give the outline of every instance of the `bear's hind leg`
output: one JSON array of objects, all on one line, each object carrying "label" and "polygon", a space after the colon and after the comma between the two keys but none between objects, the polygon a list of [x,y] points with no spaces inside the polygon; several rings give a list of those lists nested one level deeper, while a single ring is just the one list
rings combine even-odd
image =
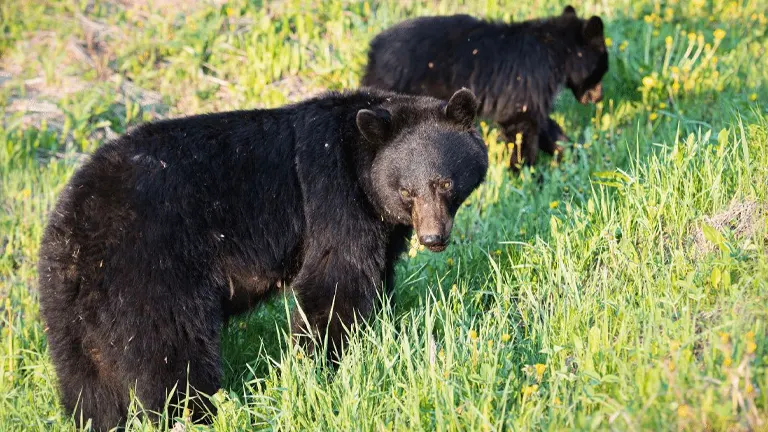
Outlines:
[{"label": "bear's hind leg", "polygon": [[59,380],[62,404],[80,428],[85,427],[90,419],[93,430],[97,432],[109,430],[124,423],[127,412],[127,395],[118,378],[106,364],[101,363],[101,351],[93,347],[86,349],[74,331],[49,327],[49,338],[56,341],[50,347]]},{"label": "bear's hind leg", "polygon": [[[126,376],[143,410],[154,420],[158,419],[157,414],[162,413],[167,405],[168,423],[172,427],[174,417],[182,417],[187,409],[192,421],[197,422],[210,420],[210,416],[215,415],[215,408],[207,397],[217,392],[220,386],[221,374],[219,345],[220,321],[220,311],[210,311],[207,317],[199,317],[210,321],[202,326],[197,322],[190,323],[191,317],[184,319],[177,317],[180,321],[171,324],[165,320],[149,325],[139,332],[124,351],[122,368],[127,371]],[[145,340],[138,339],[142,333]],[[187,313],[192,308],[187,304]]]},{"label": "bear's hind leg", "polygon": [[540,132],[538,124],[532,117],[526,114],[519,114],[504,122],[500,123],[503,129],[503,135],[507,142],[514,145],[510,157],[510,169],[517,171],[524,165],[533,166],[536,161],[539,148],[539,142]]}]

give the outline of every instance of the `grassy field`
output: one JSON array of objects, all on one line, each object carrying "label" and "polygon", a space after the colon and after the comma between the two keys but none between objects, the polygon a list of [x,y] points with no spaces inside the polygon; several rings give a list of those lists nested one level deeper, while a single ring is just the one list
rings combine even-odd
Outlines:
[{"label": "grassy field", "polygon": [[[555,116],[578,143],[569,149],[560,165],[548,158],[512,177],[505,168],[507,148],[493,124],[480,124],[493,160],[487,181],[458,213],[452,246],[440,255],[414,247],[398,266],[397,306],[380,314],[355,337],[340,369],[333,375],[285,338],[287,299],[280,298],[226,328],[224,344],[225,387],[214,396],[219,412],[212,427],[186,425],[187,430],[618,430],[768,430],[768,35],[768,0],[602,1],[577,5],[580,14],[600,14],[606,22],[611,62],[605,83],[606,99],[596,106],[581,107],[568,92],[560,95]],[[0,5],[0,431],[76,429],[57,403],[56,382],[39,313],[35,263],[42,230],[59,191],[89,152],[134,124],[153,119],[220,110],[276,106],[329,89],[356,87],[364,63],[367,43],[378,31],[409,16],[463,12],[510,21],[558,13],[565,3],[511,1],[234,1],[227,4],[176,0],[6,1]],[[131,430],[154,430],[137,419],[130,423]],[[161,430],[172,427],[177,419],[164,419]]]}]

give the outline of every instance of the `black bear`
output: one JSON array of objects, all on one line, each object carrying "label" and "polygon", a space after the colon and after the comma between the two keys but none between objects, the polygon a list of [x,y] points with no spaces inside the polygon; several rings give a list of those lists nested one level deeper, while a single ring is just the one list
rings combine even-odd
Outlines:
[{"label": "black bear", "polygon": [[507,141],[516,142],[517,134],[522,134],[522,141],[512,154],[510,165],[514,170],[522,162],[534,164],[539,149],[552,154],[561,154],[562,149],[556,142],[569,140],[558,124],[549,117],[555,97],[562,86],[567,86],[582,104],[602,100],[602,78],[609,68],[602,19],[594,15],[587,20],[578,18],[574,9],[569,5],[560,16],[509,24],[484,21],[466,15],[422,17],[403,22],[377,35],[371,42],[362,85],[409,94],[428,95],[446,100],[457,88],[468,87],[479,98],[481,115],[492,119],[500,125]]},{"label": "black bear", "polygon": [[124,423],[132,391],[147,411],[162,411],[170,390],[176,386],[176,400],[186,395],[201,401],[191,412],[197,421],[210,403],[198,393],[211,394],[218,390],[221,376],[219,341],[221,325],[229,316],[249,309],[287,284],[293,289],[311,327],[296,330],[325,331],[337,355],[345,343],[345,327],[370,313],[382,291],[391,289],[394,263],[403,252],[413,229],[422,245],[439,253],[448,244],[453,218],[460,205],[483,180],[488,166],[488,151],[474,127],[478,101],[468,89],[458,91],[447,102],[429,97],[399,95],[370,88],[353,92],[331,93],[284,108],[203,115],[146,124],[99,148],[63,190],[44,233],[39,260],[41,306],[64,407],[77,418],[92,419],[97,431]]}]

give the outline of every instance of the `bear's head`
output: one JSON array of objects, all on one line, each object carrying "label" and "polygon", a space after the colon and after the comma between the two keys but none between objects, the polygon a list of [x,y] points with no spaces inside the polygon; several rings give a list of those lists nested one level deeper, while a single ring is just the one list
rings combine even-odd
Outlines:
[{"label": "bear's head", "polygon": [[487,147],[473,126],[478,107],[478,102],[470,90],[462,89],[455,93],[447,103],[432,98],[413,96],[398,96],[375,108],[359,110],[356,119],[357,126],[368,146],[374,150],[369,177],[372,199],[378,208],[384,221],[391,224],[410,225],[415,229],[420,243],[432,251],[439,252],[447,247],[456,211],[476,187],[484,180],[488,165]]},{"label": "bear's head", "polygon": [[566,84],[571,90],[578,101],[583,104],[599,102],[603,98],[602,79],[608,69],[608,55],[605,42],[603,22],[599,16],[593,16],[586,20],[578,18],[575,9],[571,6],[567,6],[563,12],[562,18],[566,25],[570,44],[576,44],[570,49],[566,65]]}]

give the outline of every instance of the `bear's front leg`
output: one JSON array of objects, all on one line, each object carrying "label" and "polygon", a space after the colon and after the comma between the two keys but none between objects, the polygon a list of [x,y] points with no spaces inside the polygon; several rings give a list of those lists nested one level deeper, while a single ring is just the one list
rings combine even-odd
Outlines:
[{"label": "bear's front leg", "polygon": [[[378,299],[382,283],[381,276],[384,269],[384,253],[362,254],[352,257],[349,253],[332,248],[310,251],[307,256],[300,272],[293,284],[293,289],[306,319],[296,310],[292,318],[292,330],[295,335],[311,334],[320,345],[327,340],[327,358],[334,363],[340,360],[348,338],[348,332],[354,324],[361,322],[371,314]],[[307,348],[314,350],[311,343]],[[307,342],[307,338],[302,339]]]},{"label": "bear's front leg", "polygon": [[517,172],[524,165],[534,165],[536,161],[539,148],[539,144],[540,130],[538,122],[528,113],[521,113],[516,114],[500,123],[502,127],[504,137],[508,143],[514,144],[510,158],[510,169]]},{"label": "bear's front leg", "polygon": [[558,142],[568,142],[569,138],[565,134],[559,124],[551,118],[547,118],[547,123],[544,128],[540,131],[539,142],[539,147],[545,152],[555,156],[555,158],[558,162],[562,159],[563,147],[558,144]]}]

